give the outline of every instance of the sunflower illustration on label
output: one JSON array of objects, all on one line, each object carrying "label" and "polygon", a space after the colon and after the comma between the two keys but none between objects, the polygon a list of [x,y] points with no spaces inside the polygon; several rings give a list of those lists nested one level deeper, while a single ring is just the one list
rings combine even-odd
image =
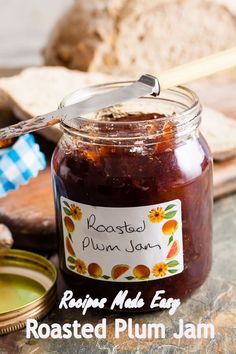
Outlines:
[{"label": "sunflower illustration on label", "polygon": [[183,254],[182,231],[181,203],[178,199],[153,205],[124,208],[116,208],[93,206],[80,203],[61,197],[61,210],[64,240],[65,258],[67,268],[78,275],[103,281],[122,282],[139,282],[156,280],[176,275],[183,271]]}]

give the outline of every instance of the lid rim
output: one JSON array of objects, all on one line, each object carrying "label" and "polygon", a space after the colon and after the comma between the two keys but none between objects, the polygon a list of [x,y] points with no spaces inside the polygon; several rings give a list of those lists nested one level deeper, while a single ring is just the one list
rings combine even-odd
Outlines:
[{"label": "lid rim", "polygon": [[[57,289],[56,284],[57,276],[57,272],[56,268],[52,262],[42,256],[35,253],[22,250],[12,249],[0,249],[0,268],[4,266],[11,267],[11,266],[16,268],[16,275],[17,273],[17,268],[23,268],[30,269],[30,263],[31,261],[35,271],[47,277],[50,282],[48,288],[41,284],[40,280],[35,280],[44,287],[44,292],[38,298],[12,310],[0,313],[0,335],[9,333],[11,332],[25,327],[27,318],[41,319],[43,317],[50,311],[55,304],[57,296]],[[34,280],[31,275],[27,277]]]},{"label": "lid rim", "polygon": [[[14,331],[22,329],[26,327],[26,321],[29,317],[26,317],[26,318],[18,323],[17,322],[11,323],[5,326],[1,326],[1,323],[0,326],[0,335],[8,334]],[[51,299],[51,301],[47,303],[47,307],[45,306],[41,312],[35,315],[30,316],[30,318],[37,319],[35,320],[40,320],[47,315],[50,310],[54,307],[56,300],[57,297],[55,295],[55,297]]]}]

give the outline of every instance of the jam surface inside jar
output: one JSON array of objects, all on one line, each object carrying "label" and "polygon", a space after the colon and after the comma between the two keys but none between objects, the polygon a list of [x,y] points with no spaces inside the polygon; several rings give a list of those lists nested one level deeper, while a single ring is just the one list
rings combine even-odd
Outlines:
[{"label": "jam surface inside jar", "polygon": [[[103,114],[102,123],[95,126],[88,121],[84,122],[79,135],[76,129],[64,126],[64,135],[55,150],[52,161],[52,168],[59,242],[59,253],[60,265],[64,279],[69,289],[73,290],[75,297],[81,297],[87,294],[94,298],[108,297],[108,308],[120,290],[128,290],[128,297],[135,298],[139,291],[145,303],[142,308],[134,311],[150,311],[150,304],[157,290],[165,290],[164,298],[185,298],[203,283],[211,267],[212,202],[212,162],[208,147],[204,139],[198,131],[199,119],[199,106],[198,111],[184,121],[184,129],[181,125],[183,118],[177,113],[171,116],[160,114],[152,111],[147,113],[128,113],[117,117],[112,114]],[[131,208],[168,202],[176,199],[181,200],[183,253],[184,267],[183,272],[164,278],[160,277],[155,280],[142,280],[134,282],[105,281],[94,278],[90,278],[70,271],[66,265],[60,197],[65,197],[72,201],[89,205],[109,208]]]}]

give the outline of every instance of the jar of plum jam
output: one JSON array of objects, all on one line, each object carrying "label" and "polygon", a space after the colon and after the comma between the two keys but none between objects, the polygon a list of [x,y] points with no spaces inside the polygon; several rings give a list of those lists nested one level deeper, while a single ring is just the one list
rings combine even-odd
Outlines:
[{"label": "jar of plum jam", "polygon": [[[78,299],[88,294],[93,298],[108,298],[105,307],[117,310],[122,308],[111,305],[119,292],[132,299],[141,297],[144,305],[134,311],[150,311],[153,298],[158,291],[162,289],[165,298],[186,298],[204,282],[211,266],[212,208],[212,159],[206,142],[199,131],[201,116],[201,107],[197,97],[192,91],[184,87],[179,87],[162,92],[158,97],[151,96],[127,102],[98,112],[74,119],[67,118],[61,125],[63,135],[54,152],[52,160],[52,171],[54,188],[59,248],[60,267],[67,286]],[[90,90],[90,96],[127,85],[129,83],[118,83],[95,86]],[[64,98],[62,107],[80,101],[81,90]]]}]

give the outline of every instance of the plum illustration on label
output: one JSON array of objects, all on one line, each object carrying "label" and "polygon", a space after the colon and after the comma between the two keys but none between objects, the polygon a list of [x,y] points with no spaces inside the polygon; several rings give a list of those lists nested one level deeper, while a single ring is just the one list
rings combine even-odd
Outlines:
[{"label": "plum illustration on label", "polygon": [[122,282],[135,282],[155,280],[175,275],[183,271],[182,219],[181,214],[181,200],[175,200],[168,202],[145,206],[125,208],[116,208],[92,206],[72,201],[61,196],[61,205],[64,241],[66,265],[69,270],[83,276],[105,281]]}]

